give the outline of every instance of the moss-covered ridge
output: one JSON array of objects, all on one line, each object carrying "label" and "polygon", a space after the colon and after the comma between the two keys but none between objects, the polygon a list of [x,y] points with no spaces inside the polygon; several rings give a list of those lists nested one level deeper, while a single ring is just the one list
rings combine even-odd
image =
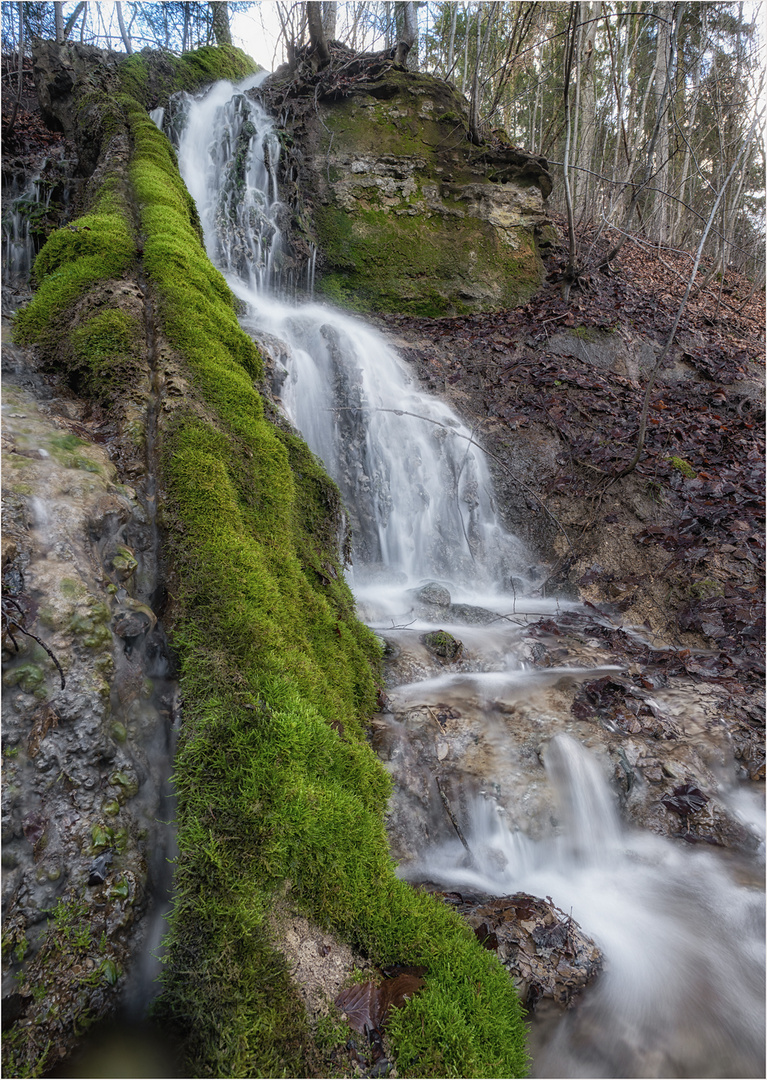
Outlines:
[{"label": "moss-covered ridge", "polygon": [[[184,717],[177,760],[179,855],[168,959],[158,1014],[182,1038],[189,1075],[305,1075],[316,1066],[303,1009],[270,928],[269,914],[278,898],[349,940],[378,961],[426,965],[426,990],[393,1018],[391,1030],[401,1076],[513,1076],[525,1073],[524,1034],[518,1002],[508,975],[451,911],[396,879],[382,827],[389,780],[365,740],[363,723],[375,705],[377,644],[356,618],[333,539],[340,509],[337,491],[302,442],[273,423],[253,383],[262,370],[257,349],[237,325],[233,296],[202,250],[193,208],[178,174],[173,151],[136,100],[125,96],[111,100],[108,122],[131,137],[130,202],[111,207],[109,229],[121,218],[128,237],[141,236],[143,270],[155,299],[160,328],[183,366],[191,393],[161,426],[163,511],[173,583],[172,637],[180,656]],[[84,249],[56,236],[41,263],[41,292],[18,324],[28,339],[46,340],[62,358],[72,354],[62,344],[77,291],[95,275],[89,234]],[[59,306],[56,326],[43,321],[45,288]],[[123,274],[139,259],[137,248],[125,246]],[[93,219],[88,234],[102,227]]]}]

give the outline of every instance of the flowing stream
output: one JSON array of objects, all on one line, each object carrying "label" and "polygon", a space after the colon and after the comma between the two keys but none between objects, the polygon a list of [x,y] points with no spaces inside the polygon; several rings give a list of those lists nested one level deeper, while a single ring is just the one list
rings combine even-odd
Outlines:
[{"label": "flowing stream", "polygon": [[[258,83],[254,79],[238,87],[218,82],[204,97],[186,100],[178,141],[180,169],[199,209],[209,253],[246,307],[241,324],[273,358],[273,384],[284,410],[340,486],[354,527],[352,583],[361,615],[386,641],[390,703],[375,722],[374,745],[397,783],[389,820],[392,849],[406,878],[496,896],[521,891],[551,897],[595,939],[605,955],[605,970],[574,1010],[541,1015],[533,1024],[534,1076],[760,1076],[764,1069],[763,990],[763,899],[760,884],[759,803],[738,786],[729,752],[712,743],[699,751],[709,764],[716,758],[719,804],[754,840],[750,863],[630,827],[620,816],[602,731],[573,717],[569,705],[581,682],[617,671],[611,657],[586,635],[572,634],[558,650],[530,629],[530,620],[578,619],[580,607],[535,595],[541,574],[526,547],[504,528],[497,512],[487,463],[469,428],[446,405],[421,390],[395,351],[365,323],[315,302],[289,303],[280,295],[281,223],[285,215],[277,187],[279,141],[269,116],[246,92]],[[696,702],[665,700],[659,690],[646,707],[692,722],[699,712]],[[444,790],[464,827],[461,843],[439,797]],[[426,635],[437,630],[454,653],[435,657]]]}]

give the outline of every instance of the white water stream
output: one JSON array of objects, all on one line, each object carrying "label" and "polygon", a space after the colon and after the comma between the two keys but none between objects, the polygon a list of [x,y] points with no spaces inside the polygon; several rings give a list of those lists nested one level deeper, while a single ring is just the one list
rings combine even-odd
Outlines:
[{"label": "white water stream", "polygon": [[[178,148],[181,171],[199,209],[209,253],[247,308],[242,325],[275,356],[281,405],[340,486],[354,527],[353,585],[362,616],[407,658],[390,692],[401,708],[422,702],[425,714],[451,707],[435,757],[462,768],[461,807],[478,869],[466,866],[465,851],[446,823],[431,778],[401,816],[417,822],[402,856],[405,876],[498,895],[520,891],[551,897],[597,941],[605,955],[605,971],[574,1011],[543,1022],[532,1032],[535,1076],[764,1076],[763,989],[763,897],[758,888],[742,883],[737,861],[625,827],[598,759],[563,730],[579,735],[579,726],[533,706],[562,681],[603,675],[587,668],[535,669],[519,651],[526,615],[573,607],[533,596],[536,572],[523,545],[503,528],[496,514],[488,466],[468,429],[447,405],[421,391],[394,350],[364,322],[314,302],[298,305],[278,298],[282,208],[277,187],[279,141],[267,114],[244,94],[253,80],[237,88],[222,82],[189,105]],[[425,656],[417,636],[436,627],[463,639],[466,658],[448,674]],[[409,736],[408,723],[388,718],[389,766],[395,776]],[[542,743],[538,757],[513,743],[513,710],[523,708],[532,739]],[[450,592],[435,604],[418,592],[429,581]]]}]

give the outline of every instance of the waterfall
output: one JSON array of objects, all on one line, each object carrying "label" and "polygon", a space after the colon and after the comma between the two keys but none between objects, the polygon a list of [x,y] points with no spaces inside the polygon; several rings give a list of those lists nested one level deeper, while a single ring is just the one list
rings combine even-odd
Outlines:
[{"label": "waterfall", "polygon": [[726,866],[712,852],[690,851],[662,837],[623,828],[615,800],[597,760],[574,740],[561,734],[551,741],[544,758],[553,785],[558,823],[545,840],[534,842],[511,827],[492,798],[476,798],[470,809],[467,835],[479,869],[466,865],[464,848],[455,840],[433,849],[409,876],[441,883],[447,888],[499,895],[521,891],[538,896],[566,897],[568,913],[593,936],[605,954],[605,969],[579,1006],[553,1025],[545,1019],[531,1031],[535,1077],[758,1076],[763,1065],[764,935],[762,893],[736,887]]},{"label": "waterfall", "polygon": [[[414,758],[420,763],[426,745],[416,726],[422,722],[437,741],[436,769],[451,751],[446,739],[453,722],[466,761],[484,739],[492,752],[469,773],[474,786],[459,792],[467,842],[477,857],[469,862],[434,796],[434,776],[391,814],[423,847],[402,869],[403,876],[498,895],[520,891],[557,898],[606,954],[605,971],[579,1008],[532,1032],[536,1076],[756,1076],[763,1067],[763,896],[756,888],[741,887],[726,863],[714,854],[623,827],[600,760],[571,737],[551,731],[551,711],[531,716],[523,748],[510,748],[505,723],[524,694],[582,674],[582,669],[553,667],[528,671],[518,654],[518,625],[507,616],[522,593],[527,611],[546,610],[547,601],[531,600],[535,575],[523,544],[503,527],[496,512],[488,464],[470,429],[443,403],[421,391],[397,353],[365,323],[318,303],[289,304],[278,298],[282,208],[276,182],[280,143],[264,110],[231,83],[219,83],[200,99],[187,99],[187,115],[178,138],[179,166],[198,207],[209,252],[246,308],[240,322],[275,358],[274,383],[286,413],[338,483],[351,517],[354,534],[353,586],[364,616],[386,632],[395,649],[413,649],[396,695],[414,705]],[[432,678],[416,635],[437,625],[459,632],[472,658],[456,671]],[[504,807],[499,782],[476,779],[502,769],[506,757],[511,790],[544,762],[547,776]],[[450,595],[432,616],[413,603],[419,586],[436,579]],[[389,723],[398,743],[386,763],[398,782],[410,732],[407,717]],[[527,835],[519,825],[528,804],[539,817],[536,835]],[[545,805],[530,793],[549,784]],[[491,625],[477,625],[480,604]],[[573,725],[569,711],[560,724]]]},{"label": "waterfall", "polygon": [[34,223],[45,215],[50,204],[52,189],[51,185],[43,182],[38,174],[29,183],[27,187],[12,198],[8,209],[2,216],[2,263],[6,284],[16,287],[25,285],[28,280],[35,254]]},{"label": "waterfall", "polygon": [[[281,302],[268,288],[276,284],[282,242],[279,221],[284,210],[276,190],[279,144],[272,121],[259,104],[223,81],[190,108],[179,138],[179,165],[200,213],[208,251],[248,310],[242,325],[257,338],[266,335],[282,343],[281,399],[283,408],[340,487],[353,524],[355,581],[376,570],[411,587],[432,578],[468,583],[473,592],[521,587],[529,559],[521,542],[502,527],[495,511],[488,463],[470,431],[447,405],[418,389],[402,360],[383,338],[359,320],[315,303],[299,307]],[[314,253],[306,270],[313,287]]]}]

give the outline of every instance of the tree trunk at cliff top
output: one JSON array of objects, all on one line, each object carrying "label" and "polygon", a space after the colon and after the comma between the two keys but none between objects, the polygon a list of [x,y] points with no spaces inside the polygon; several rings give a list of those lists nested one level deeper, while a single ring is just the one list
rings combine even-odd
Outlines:
[{"label": "tree trunk at cliff top", "polygon": [[317,0],[309,0],[306,6],[307,18],[311,45],[315,51],[320,67],[328,63],[330,56],[327,39],[323,22],[322,3]]},{"label": "tree trunk at cliff top", "polygon": [[404,67],[417,39],[417,24],[414,0],[405,0],[405,2],[397,4],[398,14],[398,26],[401,19],[401,26],[399,30],[394,59],[396,65]]},{"label": "tree trunk at cliff top", "polygon": [[210,0],[209,6],[212,12],[212,21],[213,33],[217,45],[232,45],[228,8],[228,3],[224,0]]}]

